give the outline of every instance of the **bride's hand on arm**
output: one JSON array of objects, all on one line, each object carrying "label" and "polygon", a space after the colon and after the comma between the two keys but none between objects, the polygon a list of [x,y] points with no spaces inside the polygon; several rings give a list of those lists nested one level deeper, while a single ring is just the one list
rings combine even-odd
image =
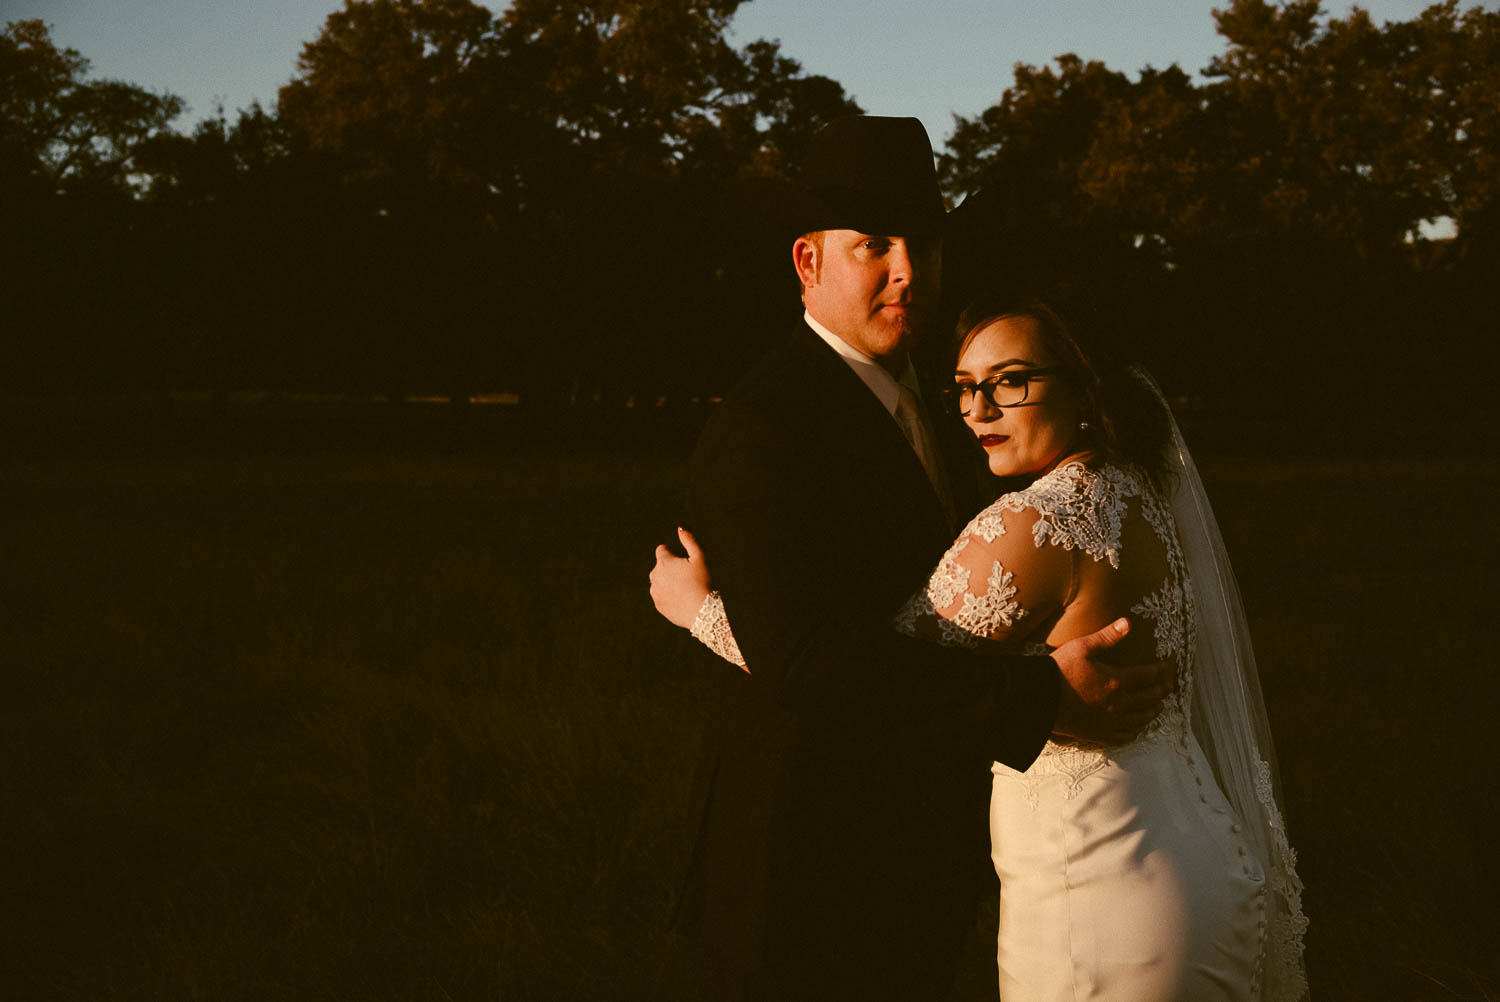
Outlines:
[{"label": "bride's hand on arm", "polygon": [[709,573],[703,552],[690,532],[679,527],[677,531],[686,557],[678,557],[665,545],[655,548],[656,563],[650,575],[652,599],[659,613],[676,625],[687,629],[716,655],[748,673],[749,669],[733,635],[722,600],[711,588]]},{"label": "bride's hand on arm", "polygon": [[650,574],[650,593],[657,612],[675,625],[684,628],[692,627],[711,589],[709,573],[702,550],[690,532],[680,527],[677,531],[686,557],[678,557],[665,545],[656,546],[655,565]]}]

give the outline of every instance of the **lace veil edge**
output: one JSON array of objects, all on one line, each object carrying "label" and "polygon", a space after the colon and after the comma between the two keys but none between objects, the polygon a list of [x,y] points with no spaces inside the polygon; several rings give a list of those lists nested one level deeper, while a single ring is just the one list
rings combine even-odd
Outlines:
[{"label": "lace veil edge", "polygon": [[1296,872],[1296,855],[1288,838],[1272,740],[1249,633],[1237,585],[1217,523],[1190,452],[1157,384],[1144,369],[1136,366],[1135,374],[1151,388],[1169,415],[1172,437],[1168,459],[1170,499],[1192,591],[1197,622],[1191,713],[1192,730],[1230,804],[1241,817],[1247,841],[1262,864],[1266,877],[1266,967],[1260,978],[1261,998],[1276,1002],[1297,1002],[1308,997],[1302,946],[1308,923],[1301,906],[1302,883]]}]

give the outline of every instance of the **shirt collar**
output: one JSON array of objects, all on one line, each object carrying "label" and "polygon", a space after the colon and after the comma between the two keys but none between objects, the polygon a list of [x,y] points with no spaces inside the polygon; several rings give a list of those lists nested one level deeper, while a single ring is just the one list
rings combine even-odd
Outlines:
[{"label": "shirt collar", "polygon": [[820,323],[805,311],[804,320],[812,330],[840,355],[854,372],[874,394],[888,413],[894,414],[899,400],[900,387],[905,386],[920,400],[921,394],[915,371],[908,357],[899,379],[869,356],[855,348]]}]

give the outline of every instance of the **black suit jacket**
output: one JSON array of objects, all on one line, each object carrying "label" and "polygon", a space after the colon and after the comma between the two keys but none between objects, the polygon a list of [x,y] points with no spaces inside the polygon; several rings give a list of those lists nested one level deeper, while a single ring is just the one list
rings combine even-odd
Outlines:
[{"label": "black suit jacket", "polygon": [[751,674],[725,671],[720,705],[708,729],[696,787],[701,820],[679,916],[700,933],[718,982],[716,995],[779,998],[934,998],[944,990],[988,879],[986,808],[991,760],[1025,769],[1043,746],[1055,716],[1060,678],[1051,659],[979,655],[931,645],[893,632],[890,617],[929,574],[953,535],[920,463],[893,420],[849,366],[802,323],[785,343],[752,371],[716,411],[694,452],[689,481],[688,517],[706,552]]}]

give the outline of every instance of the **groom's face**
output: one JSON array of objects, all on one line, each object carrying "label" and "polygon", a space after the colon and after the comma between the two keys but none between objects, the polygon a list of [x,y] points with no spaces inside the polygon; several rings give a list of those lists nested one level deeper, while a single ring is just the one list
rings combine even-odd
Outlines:
[{"label": "groom's face", "polygon": [[823,230],[820,238],[801,237],[794,245],[794,261],[803,284],[805,304],[813,318],[856,349],[892,369],[899,369],[916,343],[928,314],[937,307],[941,267],[941,244],[937,238],[872,235],[852,230]]}]

